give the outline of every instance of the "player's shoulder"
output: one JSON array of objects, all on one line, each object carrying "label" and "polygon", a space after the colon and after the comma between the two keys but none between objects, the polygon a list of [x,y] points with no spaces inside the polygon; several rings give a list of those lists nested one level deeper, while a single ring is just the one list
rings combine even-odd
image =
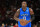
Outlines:
[{"label": "player's shoulder", "polygon": [[17,11],[20,11],[20,9],[17,9]]},{"label": "player's shoulder", "polygon": [[29,7],[28,7],[26,8],[33,9]]},{"label": "player's shoulder", "polygon": [[29,8],[29,10],[32,10],[32,8]]},{"label": "player's shoulder", "polygon": [[31,9],[33,8],[28,8]]},{"label": "player's shoulder", "polygon": [[28,8],[31,9],[33,8]]}]

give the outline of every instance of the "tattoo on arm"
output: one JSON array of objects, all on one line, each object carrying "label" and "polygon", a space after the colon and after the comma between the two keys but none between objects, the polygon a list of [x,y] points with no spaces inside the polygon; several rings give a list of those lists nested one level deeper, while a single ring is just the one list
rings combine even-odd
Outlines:
[{"label": "tattoo on arm", "polygon": [[[31,16],[32,17],[34,17],[34,13],[32,9],[30,7],[29,9]],[[32,20],[33,18],[31,18],[31,22]]]},{"label": "tattoo on arm", "polygon": [[33,15],[34,13],[32,9],[30,8],[29,7],[30,14]]},{"label": "tattoo on arm", "polygon": [[20,9],[18,9],[15,14],[14,17],[14,18],[17,22],[19,19],[18,17],[20,12]]}]

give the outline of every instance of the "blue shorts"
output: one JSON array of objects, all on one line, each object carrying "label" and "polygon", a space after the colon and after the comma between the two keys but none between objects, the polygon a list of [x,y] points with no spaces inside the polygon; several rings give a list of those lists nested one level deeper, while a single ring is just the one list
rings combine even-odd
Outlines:
[{"label": "blue shorts", "polygon": [[31,27],[31,23],[30,21],[27,25],[23,26],[20,24],[18,24],[18,27]]}]

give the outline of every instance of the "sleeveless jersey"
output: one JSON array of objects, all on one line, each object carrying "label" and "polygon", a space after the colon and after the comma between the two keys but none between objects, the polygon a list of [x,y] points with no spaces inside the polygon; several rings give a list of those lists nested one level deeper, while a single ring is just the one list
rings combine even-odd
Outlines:
[{"label": "sleeveless jersey", "polygon": [[[19,19],[30,20],[31,18],[31,16],[29,11],[29,7],[26,7],[26,11],[24,12],[21,7],[20,10]],[[18,20],[18,25],[21,25],[19,21]]]}]

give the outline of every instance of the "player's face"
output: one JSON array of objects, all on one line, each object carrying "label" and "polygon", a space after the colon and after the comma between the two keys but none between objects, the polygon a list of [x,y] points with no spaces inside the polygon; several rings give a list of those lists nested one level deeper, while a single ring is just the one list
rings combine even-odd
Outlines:
[{"label": "player's face", "polygon": [[26,7],[27,5],[27,3],[26,2],[22,2],[22,7]]}]

